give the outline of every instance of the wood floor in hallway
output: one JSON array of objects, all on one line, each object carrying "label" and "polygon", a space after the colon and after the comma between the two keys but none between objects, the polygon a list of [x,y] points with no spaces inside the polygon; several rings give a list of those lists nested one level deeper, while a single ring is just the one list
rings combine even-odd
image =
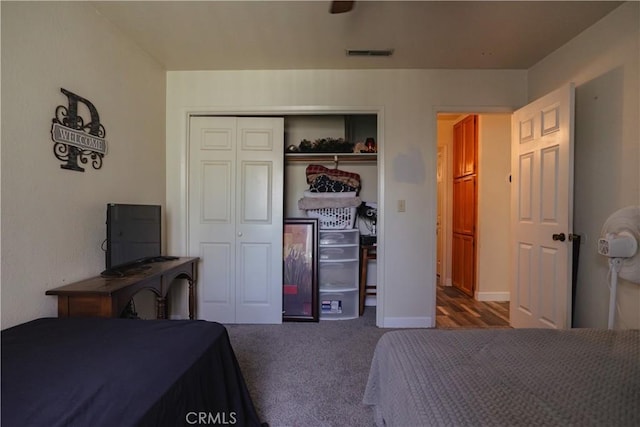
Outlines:
[{"label": "wood floor in hallway", "polygon": [[437,286],[436,311],[436,327],[444,329],[467,328],[510,328],[509,321],[509,302],[483,302],[474,300],[453,287],[449,286]]}]

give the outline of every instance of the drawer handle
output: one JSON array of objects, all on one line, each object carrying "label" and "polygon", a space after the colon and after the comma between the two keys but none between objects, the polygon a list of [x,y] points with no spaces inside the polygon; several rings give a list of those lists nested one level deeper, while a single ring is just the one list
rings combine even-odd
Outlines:
[{"label": "drawer handle", "polygon": [[345,236],[343,233],[327,233],[325,234],[321,233],[321,240],[336,241],[344,240]]},{"label": "drawer handle", "polygon": [[335,270],[342,269],[344,268],[344,264],[342,263],[322,263],[321,271],[322,270],[328,269]]},{"label": "drawer handle", "polygon": [[321,251],[321,253],[334,254],[340,254],[344,253],[344,250],[341,248],[322,248]]}]

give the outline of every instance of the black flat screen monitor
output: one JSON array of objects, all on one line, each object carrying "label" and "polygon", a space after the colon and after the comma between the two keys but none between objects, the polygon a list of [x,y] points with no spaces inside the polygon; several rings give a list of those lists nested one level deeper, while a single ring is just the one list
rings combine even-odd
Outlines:
[{"label": "black flat screen monitor", "polygon": [[135,264],[141,263],[161,256],[161,206],[154,205],[119,204],[109,203],[107,209],[106,270],[114,270],[125,269]]}]

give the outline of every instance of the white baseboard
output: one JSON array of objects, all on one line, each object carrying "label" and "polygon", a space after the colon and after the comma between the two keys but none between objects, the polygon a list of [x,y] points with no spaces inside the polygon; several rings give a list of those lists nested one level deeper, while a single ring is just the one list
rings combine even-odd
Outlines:
[{"label": "white baseboard", "polygon": [[430,328],[435,327],[435,323],[431,317],[387,317],[383,319],[382,326],[384,328]]},{"label": "white baseboard", "polygon": [[452,279],[450,278],[446,278],[445,281],[444,286],[452,286]]},{"label": "white baseboard", "polygon": [[366,296],[365,299],[365,306],[377,306],[377,300],[376,296]]},{"label": "white baseboard", "polygon": [[510,301],[510,292],[477,292],[475,295],[476,300],[481,301],[486,301],[505,302]]}]

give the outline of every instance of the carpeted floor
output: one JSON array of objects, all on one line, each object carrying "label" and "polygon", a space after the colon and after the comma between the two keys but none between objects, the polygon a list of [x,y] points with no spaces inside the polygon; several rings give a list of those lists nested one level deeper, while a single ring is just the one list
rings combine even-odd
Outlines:
[{"label": "carpeted floor", "polygon": [[270,427],[299,426],[374,426],[373,415],[370,408],[361,404],[375,345],[381,335],[390,330],[377,328],[375,324],[375,307],[367,307],[363,316],[358,319],[342,321],[322,321],[318,323],[287,322],[280,325],[226,325],[237,357],[257,410],[263,421],[269,423]]},{"label": "carpeted floor", "polygon": [[[257,410],[262,420],[269,423],[270,427],[288,427],[299,426],[312,427],[347,426],[354,427],[374,425],[372,410],[361,403],[375,346],[379,338],[392,329],[380,329],[375,326],[375,307],[367,307],[363,316],[355,320],[339,321],[322,321],[318,323],[290,322],[279,325],[226,325],[233,346]],[[452,288],[438,287],[438,328],[450,329],[467,328],[508,328],[508,303],[496,303],[478,302]]]}]

